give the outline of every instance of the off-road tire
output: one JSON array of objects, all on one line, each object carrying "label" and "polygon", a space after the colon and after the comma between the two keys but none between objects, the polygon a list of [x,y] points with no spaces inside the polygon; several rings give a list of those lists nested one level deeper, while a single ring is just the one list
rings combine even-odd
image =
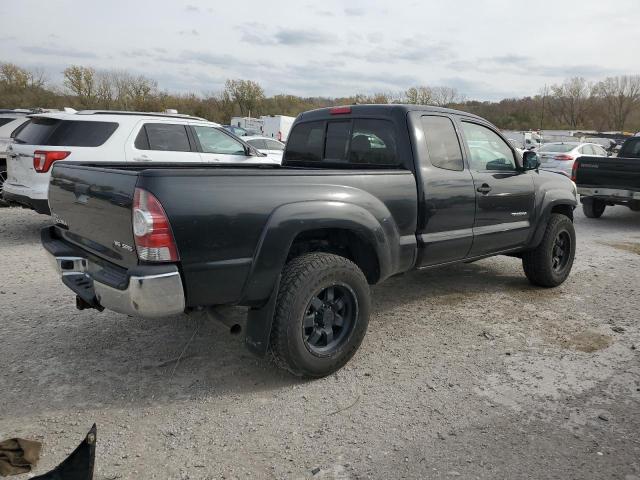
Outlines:
[{"label": "off-road tire", "polygon": [[[324,377],[342,368],[352,357],[359,347],[366,333],[370,310],[370,295],[369,286],[363,272],[351,261],[341,256],[327,253],[316,252],[301,255],[291,260],[284,268],[278,294],[270,341],[270,350],[275,364],[296,376],[316,378]],[[355,321],[347,332],[341,344],[333,351],[320,355],[311,351],[305,339],[303,323],[310,301],[322,290],[337,285],[349,289],[356,301]]]},{"label": "off-road tire", "polygon": [[603,214],[607,205],[601,200],[590,198],[585,198],[582,204],[583,211],[586,217],[591,218],[600,218]]},{"label": "off-road tire", "polygon": [[[548,288],[555,287],[563,283],[570,273],[574,260],[576,245],[576,237],[573,222],[567,216],[560,214],[552,214],[547,224],[541,243],[533,250],[524,253],[522,257],[522,261],[524,272],[530,283],[539,286]],[[556,240],[561,237],[570,240],[568,256],[564,265],[558,269],[554,268],[554,248],[556,248]]]}]

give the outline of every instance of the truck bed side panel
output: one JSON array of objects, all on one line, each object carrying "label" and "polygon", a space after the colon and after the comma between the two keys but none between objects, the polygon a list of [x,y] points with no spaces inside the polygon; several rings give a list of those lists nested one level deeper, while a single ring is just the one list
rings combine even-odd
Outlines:
[{"label": "truck bed side panel", "polygon": [[[371,214],[397,244],[388,268],[390,274],[409,268],[414,260],[417,211],[417,195],[414,177],[409,171],[349,171],[281,169],[272,171],[202,170],[198,172],[143,172],[138,184],[152,193],[160,200],[170,220],[179,251],[190,306],[235,303],[241,300],[251,303],[266,299],[253,297],[262,295],[265,291],[258,289],[248,298],[241,298],[245,285],[259,251],[269,220],[278,208],[298,203],[315,205],[314,222],[301,217],[287,231],[289,235],[273,254],[272,267],[279,272],[283,265],[279,253],[286,253],[295,234],[322,224],[316,221],[322,214],[323,205],[353,205]],[[402,249],[400,243],[406,244],[409,248]]]}]

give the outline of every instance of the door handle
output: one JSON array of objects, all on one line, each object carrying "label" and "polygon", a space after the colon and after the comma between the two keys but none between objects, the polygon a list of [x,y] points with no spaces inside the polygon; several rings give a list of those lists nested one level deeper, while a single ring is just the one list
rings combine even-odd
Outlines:
[{"label": "door handle", "polygon": [[488,194],[492,189],[489,185],[485,183],[480,187],[477,188],[477,192],[484,194]]},{"label": "door handle", "polygon": [[152,160],[151,157],[150,157],[146,155],[141,155],[143,156],[135,157],[131,160],[138,162],[147,162]]}]

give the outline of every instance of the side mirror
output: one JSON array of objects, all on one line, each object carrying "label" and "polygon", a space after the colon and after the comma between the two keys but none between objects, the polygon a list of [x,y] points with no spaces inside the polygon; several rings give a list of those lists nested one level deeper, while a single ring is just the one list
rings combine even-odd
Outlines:
[{"label": "side mirror", "polygon": [[538,154],[534,151],[528,150],[523,153],[523,170],[534,170],[539,168],[540,164],[540,160]]}]

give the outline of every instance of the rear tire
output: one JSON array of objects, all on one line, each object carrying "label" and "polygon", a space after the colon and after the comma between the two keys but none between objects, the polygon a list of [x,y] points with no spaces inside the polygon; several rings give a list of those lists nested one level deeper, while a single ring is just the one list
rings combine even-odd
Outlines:
[{"label": "rear tire", "polygon": [[573,222],[566,216],[561,214],[552,214],[545,230],[542,241],[534,250],[524,253],[522,259],[523,268],[526,276],[532,284],[546,288],[555,287],[563,283],[570,273],[575,256],[576,238]]},{"label": "rear tire", "polygon": [[583,211],[586,217],[591,218],[600,218],[604,212],[606,207],[606,203],[601,200],[590,198],[586,198],[583,202]]},{"label": "rear tire", "polygon": [[297,376],[317,378],[326,376],[340,369],[350,360],[360,346],[367,330],[370,308],[370,297],[369,286],[363,273],[352,261],[337,255],[317,252],[302,255],[290,261],[284,268],[278,294],[270,341],[270,350],[276,364]]}]

